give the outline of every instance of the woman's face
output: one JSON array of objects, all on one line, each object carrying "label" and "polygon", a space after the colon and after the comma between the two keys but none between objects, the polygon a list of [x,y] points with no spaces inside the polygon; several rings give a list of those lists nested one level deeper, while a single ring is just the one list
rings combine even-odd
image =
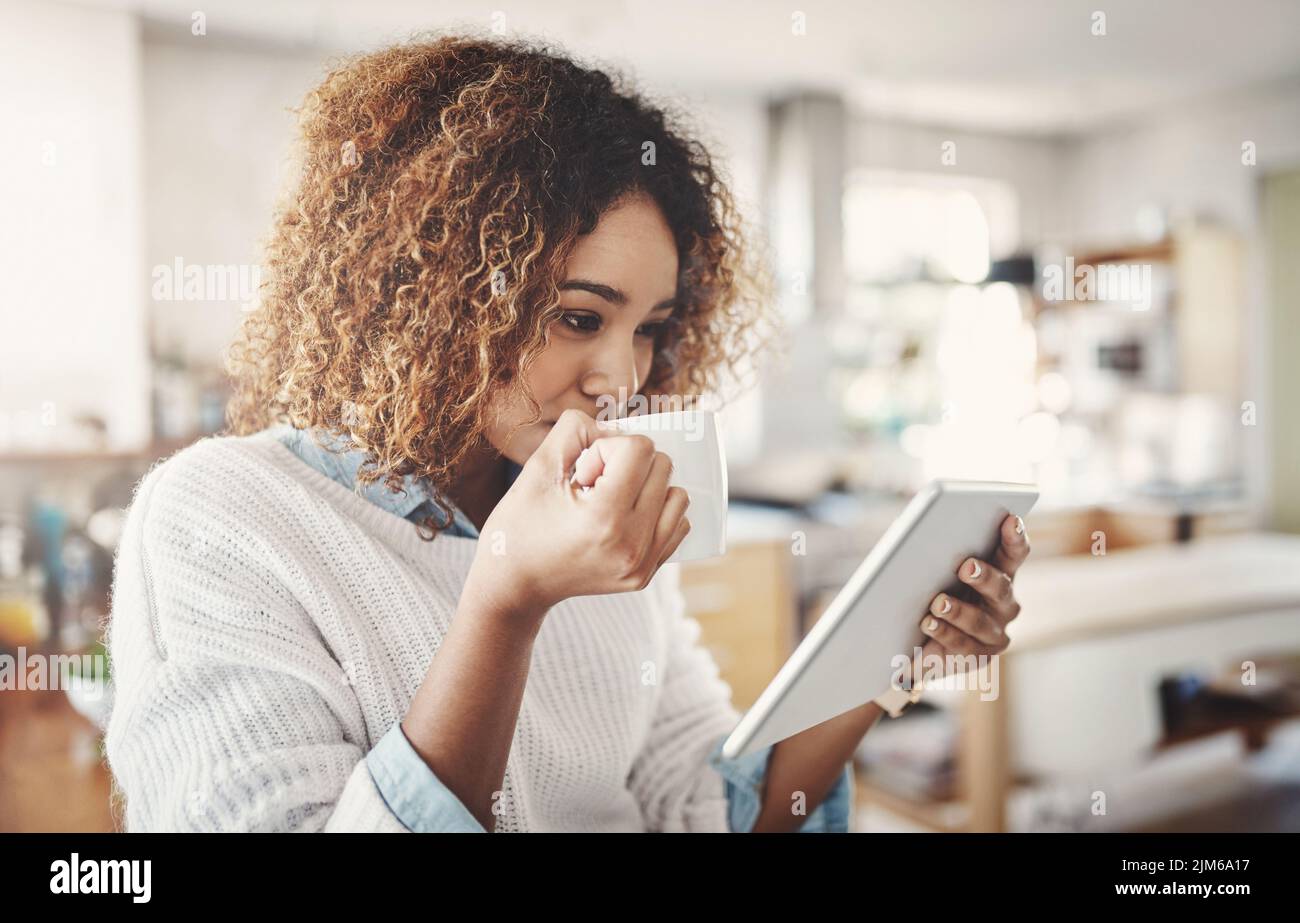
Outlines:
[{"label": "woman's face", "polygon": [[656,335],[674,311],[679,257],[667,220],[652,199],[640,195],[606,212],[592,232],[579,240],[565,268],[565,279],[561,285],[561,307],[566,313],[550,326],[549,342],[528,373],[527,380],[541,408],[541,422],[513,429],[531,416],[521,392],[515,387],[498,397],[496,413],[486,437],[502,455],[521,466],[538,447],[559,415],[567,409],[578,409],[592,416],[623,415],[623,406],[640,390],[650,371]]}]

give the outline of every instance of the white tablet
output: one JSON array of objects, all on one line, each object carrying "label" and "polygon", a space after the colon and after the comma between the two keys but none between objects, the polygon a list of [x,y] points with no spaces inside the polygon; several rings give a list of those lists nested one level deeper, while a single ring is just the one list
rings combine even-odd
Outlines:
[{"label": "white tablet", "polygon": [[1038,499],[1036,486],[1010,483],[937,480],[918,493],[874,547],[725,742],[722,753],[727,759],[742,756],[784,739],[866,703],[886,692],[897,669],[896,655],[912,656],[928,640],[919,626],[935,594],[966,586],[955,577],[959,566],[970,555],[989,562],[999,543],[998,527],[1009,513],[1024,517]]}]

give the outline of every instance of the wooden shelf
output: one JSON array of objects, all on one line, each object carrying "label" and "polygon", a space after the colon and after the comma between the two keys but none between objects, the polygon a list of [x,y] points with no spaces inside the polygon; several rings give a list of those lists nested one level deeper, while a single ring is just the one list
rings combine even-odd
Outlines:
[{"label": "wooden shelf", "polygon": [[1127,246],[1121,246],[1081,253],[1074,256],[1075,266],[1106,264],[1152,262],[1172,262],[1175,255],[1175,245],[1172,240],[1166,239],[1150,243],[1139,243]]}]

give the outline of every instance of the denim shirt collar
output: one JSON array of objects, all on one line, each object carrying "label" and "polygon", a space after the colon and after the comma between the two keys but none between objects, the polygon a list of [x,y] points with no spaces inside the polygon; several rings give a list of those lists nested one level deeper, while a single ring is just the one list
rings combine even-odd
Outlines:
[{"label": "denim shirt collar", "polygon": [[[366,453],[358,449],[345,450],[343,439],[325,431],[300,429],[286,423],[272,427],[273,434],[307,464],[381,508],[397,516],[410,519],[418,510],[441,518],[441,512],[436,505],[438,495],[426,479],[413,475],[405,475],[398,490],[390,490],[382,479],[357,488],[357,473],[366,460]],[[455,517],[451,528],[452,534],[478,538],[477,528],[455,504],[451,503]],[[522,467],[507,459],[507,480],[512,484]],[[314,435],[318,435],[322,445],[318,445]]]}]

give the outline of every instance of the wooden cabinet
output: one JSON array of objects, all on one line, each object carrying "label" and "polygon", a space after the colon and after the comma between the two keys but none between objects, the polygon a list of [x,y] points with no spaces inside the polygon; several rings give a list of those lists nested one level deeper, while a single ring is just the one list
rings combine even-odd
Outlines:
[{"label": "wooden cabinet", "polygon": [[790,550],[788,541],[735,544],[724,557],[685,563],[681,566],[681,583],[689,614],[701,624],[701,642],[709,649],[718,664],[722,678],[732,687],[734,707],[743,712],[753,703],[793,650],[797,640],[797,623]]}]

